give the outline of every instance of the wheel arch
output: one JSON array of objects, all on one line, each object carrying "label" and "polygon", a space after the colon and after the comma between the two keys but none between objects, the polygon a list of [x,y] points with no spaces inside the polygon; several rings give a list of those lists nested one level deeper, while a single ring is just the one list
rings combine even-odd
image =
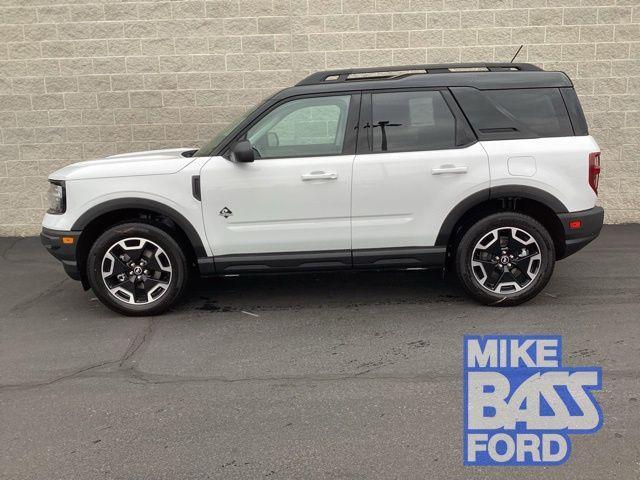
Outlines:
[{"label": "wheel arch", "polygon": [[456,245],[466,230],[479,219],[490,214],[505,211],[520,212],[531,216],[541,223],[549,232],[553,240],[557,258],[564,258],[564,230],[557,214],[568,212],[567,208],[558,198],[543,190],[533,187],[516,185],[489,188],[475,193],[468,197],[453,208],[445,218],[436,239],[436,246],[446,246],[449,250]]},{"label": "wheel arch", "polygon": [[106,201],[91,208],[82,214],[73,224],[72,230],[81,231],[77,246],[77,259],[82,278],[83,286],[87,287],[85,269],[87,257],[92,244],[105,228],[128,221],[139,221],[151,223],[171,233],[179,244],[184,250],[189,262],[197,268],[197,259],[208,256],[198,233],[189,220],[174,209],[157,201],[139,198],[123,198]]}]

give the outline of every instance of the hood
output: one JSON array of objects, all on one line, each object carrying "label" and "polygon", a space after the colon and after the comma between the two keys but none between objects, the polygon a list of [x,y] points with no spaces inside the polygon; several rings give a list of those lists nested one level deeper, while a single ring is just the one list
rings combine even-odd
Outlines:
[{"label": "hood", "polygon": [[49,178],[53,180],[63,180],[68,181],[86,179],[157,175],[163,175],[176,173],[193,161],[194,157],[185,157],[181,153],[194,150],[193,148],[177,148],[171,149],[148,151],[114,155],[103,159],[83,161],[69,165],[51,174]]}]

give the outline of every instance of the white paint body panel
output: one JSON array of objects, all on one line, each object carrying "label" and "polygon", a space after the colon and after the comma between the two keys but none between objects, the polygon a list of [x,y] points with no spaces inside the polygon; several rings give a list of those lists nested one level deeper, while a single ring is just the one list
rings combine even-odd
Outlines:
[{"label": "white paint body panel", "polygon": [[185,157],[181,153],[194,149],[184,148],[137,152],[110,156],[103,159],[83,161],[69,165],[53,173],[49,178],[68,181],[74,180],[155,175],[164,175],[178,172],[193,161],[194,157]]},{"label": "white paint body panel", "polygon": [[[598,145],[591,136],[573,136],[571,137],[561,137],[480,142],[489,156],[491,183],[492,187],[507,185],[523,185],[537,188],[554,196],[566,206],[568,211],[580,211],[595,207],[597,196],[588,183],[589,153],[599,151]],[[509,157],[535,157],[535,173],[530,176],[514,176],[509,171]]]},{"label": "white paint body panel", "polygon": [[[184,216],[192,225],[198,234],[208,254],[212,254],[207,242],[202,217],[201,203],[192,196],[191,179],[193,175],[198,175],[201,167],[207,162],[208,158],[203,157],[185,158],[178,154],[181,158],[190,161],[182,163],[182,168],[174,173],[162,173],[151,167],[145,175],[119,176],[129,168],[125,155],[117,162],[112,162],[108,171],[104,163],[95,167],[104,177],[100,178],[93,178],[96,174],[92,162],[84,162],[66,167],[52,174],[49,178],[66,181],[67,209],[63,215],[44,214],[43,227],[55,230],[70,230],[81,215],[93,207],[110,200],[122,198],[138,198],[152,200],[172,208]],[[138,168],[140,155],[135,153],[132,162]],[[157,166],[156,161],[150,161],[150,167]],[[176,151],[172,151],[168,156],[175,156]],[[153,156],[157,158],[157,152],[153,152]],[[164,162],[171,162],[165,158]]]},{"label": "white paint body panel", "polygon": [[534,176],[537,170],[536,161],[535,157],[531,156],[510,156],[507,160],[508,171],[510,175],[515,176],[522,176],[529,177]]},{"label": "white paint body panel", "polygon": [[[353,249],[372,248],[422,246],[433,246],[444,219],[457,204],[474,193],[489,187],[490,183],[488,157],[479,142],[465,148],[446,150],[358,155],[354,164],[352,221]],[[466,167],[467,172],[434,174],[432,169]]]},{"label": "white paint body panel", "polygon": [[[109,200],[132,197],[153,200],[172,208],[184,216],[198,233],[208,255],[333,250],[396,247],[433,246],[443,221],[456,205],[474,193],[491,187],[524,185],[537,188],[557,197],[571,212],[593,208],[597,198],[587,181],[589,153],[600,150],[591,136],[480,142],[465,148],[435,151],[260,160],[246,164],[235,163],[221,157],[182,157],[183,149],[143,152],[74,164],[55,172],[49,178],[66,181],[67,211],[62,215],[45,215],[42,226],[56,230],[70,230],[78,218],[89,209]],[[191,177],[201,175],[202,203],[192,196]],[[320,172],[337,175],[335,179],[303,180],[302,176]],[[218,213],[227,206],[234,214],[226,219]],[[517,160],[510,166],[509,159],[525,157],[526,161]]]},{"label": "white paint body panel", "polygon": [[[347,250],[351,248],[350,203],[353,155],[257,160],[251,163],[236,163],[221,157],[212,157],[202,170],[201,180],[203,217],[209,241],[215,255],[328,250]],[[314,172],[334,173],[338,176],[334,179],[303,180],[302,176]],[[226,219],[219,214],[224,207],[228,207],[234,214]]]}]

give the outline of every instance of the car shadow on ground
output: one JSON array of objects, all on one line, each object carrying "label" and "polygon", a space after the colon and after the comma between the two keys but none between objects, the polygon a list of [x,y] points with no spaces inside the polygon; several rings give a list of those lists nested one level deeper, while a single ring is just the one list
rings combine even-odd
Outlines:
[{"label": "car shadow on ground", "polygon": [[337,308],[380,305],[435,303],[469,301],[450,274],[444,277],[441,269],[389,271],[357,271],[284,274],[270,274],[246,276],[233,276],[205,279],[193,279],[182,303],[177,309],[182,309],[215,312],[282,310],[313,308]]}]

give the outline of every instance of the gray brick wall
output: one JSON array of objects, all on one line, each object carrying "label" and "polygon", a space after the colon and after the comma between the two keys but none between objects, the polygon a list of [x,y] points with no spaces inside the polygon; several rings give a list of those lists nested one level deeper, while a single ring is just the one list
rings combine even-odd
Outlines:
[{"label": "gray brick wall", "polygon": [[68,163],[129,151],[201,144],[234,116],[279,88],[288,86],[312,70],[341,67],[433,62],[508,61],[521,43],[526,45],[518,59],[567,72],[575,82],[594,135],[603,149],[603,174],[600,199],[606,210],[608,223],[640,221],[640,0],[277,0],[159,1],[5,0],[0,10],[0,235],[29,235],[39,231],[47,174]]}]

